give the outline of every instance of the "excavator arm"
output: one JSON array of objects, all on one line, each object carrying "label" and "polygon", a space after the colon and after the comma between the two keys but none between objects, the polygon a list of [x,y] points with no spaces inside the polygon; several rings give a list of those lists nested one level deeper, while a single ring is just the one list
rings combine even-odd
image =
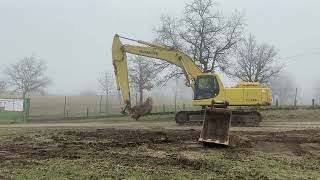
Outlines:
[{"label": "excavator arm", "polygon": [[[203,73],[190,57],[184,53],[172,47],[168,46],[158,45],[138,40],[121,37],[119,35],[115,35],[113,40],[112,51],[112,56],[117,86],[118,90],[121,90],[122,98],[126,105],[125,109],[131,107],[128,74],[127,60],[126,53],[142,56],[163,60],[167,62],[175,65],[181,68],[186,76],[189,85],[192,86],[194,85],[195,78]],[[122,44],[119,38],[121,38],[136,42],[139,45],[132,45]]]}]

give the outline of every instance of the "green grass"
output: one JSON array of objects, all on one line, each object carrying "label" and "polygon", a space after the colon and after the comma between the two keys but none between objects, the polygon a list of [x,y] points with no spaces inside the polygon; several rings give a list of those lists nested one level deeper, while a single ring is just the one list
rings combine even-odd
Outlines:
[{"label": "green grass", "polygon": [[135,166],[126,165],[126,163],[114,164],[103,159],[89,159],[71,160],[59,159],[37,160],[31,160],[23,163],[27,165],[2,168],[0,173],[6,175],[3,177],[15,179],[195,179],[271,179],[315,179],[320,178],[320,168],[319,159],[308,156],[299,157],[280,154],[276,154],[260,153],[256,152],[249,155],[240,152],[236,152],[238,158],[234,159],[223,153],[219,153],[206,152],[207,157],[203,160],[199,160],[200,164],[200,168],[194,169],[191,167],[184,167],[167,164],[169,165],[153,167],[136,164]]},{"label": "green grass", "polygon": [[261,111],[262,116],[264,117],[264,121],[289,121],[293,122],[306,121],[320,121],[320,109],[298,109],[296,110],[269,110]]},{"label": "green grass", "polygon": [[0,108],[0,124],[3,123],[7,124],[8,123],[15,123],[24,122],[23,112],[10,112],[4,111],[4,110]]},{"label": "green grass", "polygon": [[18,169],[14,174],[9,176],[10,178],[17,179],[58,179],[56,180],[65,179],[125,179],[123,178],[132,179],[148,179],[171,178],[181,178],[183,177],[188,178],[192,178],[192,173],[184,170],[170,170],[173,172],[163,174],[163,171],[156,171],[145,169],[142,167],[131,167],[119,165],[113,165],[107,162],[100,161],[92,162],[92,160],[75,160],[52,159],[47,161],[37,161],[36,164],[38,165],[29,165],[24,168]]}]

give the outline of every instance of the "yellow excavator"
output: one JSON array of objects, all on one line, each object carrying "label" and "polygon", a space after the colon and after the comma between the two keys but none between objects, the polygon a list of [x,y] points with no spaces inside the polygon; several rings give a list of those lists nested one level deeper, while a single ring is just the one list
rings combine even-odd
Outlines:
[{"label": "yellow excavator", "polygon": [[[229,130],[231,123],[242,125],[257,126],[261,120],[261,116],[259,112],[255,111],[232,110],[229,106],[250,106],[254,107],[261,106],[267,106],[271,104],[271,89],[256,82],[242,82],[233,87],[225,88],[217,73],[204,73],[187,54],[173,47],[164,45],[160,45],[139,40],[122,37],[116,34],[113,39],[112,52],[112,57],[118,91],[121,90],[122,98],[125,103],[123,110],[127,110],[131,108],[128,74],[126,53],[162,60],[175,65],[181,68],[185,74],[188,85],[192,87],[194,94],[194,98],[192,104],[195,106],[201,106],[203,110],[195,111],[182,111],[177,113],[175,119],[178,124],[190,122],[194,119],[203,123],[199,141],[209,145],[210,143],[228,145],[229,143]],[[135,45],[126,44],[122,44],[120,38],[135,42]]]}]

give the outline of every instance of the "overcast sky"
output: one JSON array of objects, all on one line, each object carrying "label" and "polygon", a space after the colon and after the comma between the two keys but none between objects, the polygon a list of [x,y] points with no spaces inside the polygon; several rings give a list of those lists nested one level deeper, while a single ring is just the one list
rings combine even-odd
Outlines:
[{"label": "overcast sky", "polygon": [[[184,0],[74,0],[0,0],[0,70],[2,71],[5,66],[16,62],[23,57],[34,54],[44,59],[48,66],[48,74],[54,82],[47,90],[52,94],[78,94],[81,90],[88,89],[97,90],[97,79],[104,70],[113,70],[111,59],[111,46],[113,35],[116,33],[133,38],[151,41],[154,37],[153,29],[159,25],[160,15],[167,14],[178,17],[182,14],[185,3],[190,1]],[[281,61],[287,63],[287,71],[291,73],[300,87],[313,88],[315,82],[320,81],[320,44],[320,1],[314,0],[220,0],[217,7],[225,14],[230,14],[236,10],[244,11],[246,15],[247,33],[253,33],[260,42],[264,42],[274,45],[280,52]]]}]

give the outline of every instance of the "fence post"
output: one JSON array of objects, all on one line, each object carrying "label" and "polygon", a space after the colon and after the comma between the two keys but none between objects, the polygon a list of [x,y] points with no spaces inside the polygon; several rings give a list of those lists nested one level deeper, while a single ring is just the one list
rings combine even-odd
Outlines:
[{"label": "fence post", "polygon": [[314,110],[315,108],[315,99],[312,99],[312,106]]},{"label": "fence post", "polygon": [[294,106],[296,109],[297,103],[297,94],[298,88],[296,88],[295,96],[294,101]]},{"label": "fence post", "polygon": [[183,111],[185,111],[185,104],[183,104]]},{"label": "fence post", "polygon": [[64,117],[66,117],[66,109],[67,97],[65,95],[64,108]]},{"label": "fence post", "polygon": [[138,94],[136,92],[135,100],[135,104],[137,107],[138,103]]},{"label": "fence post", "polygon": [[24,110],[23,114],[23,118],[24,122],[28,121],[30,116],[30,105],[31,101],[30,98],[25,98],[23,101],[23,112]]},{"label": "fence post", "polygon": [[89,108],[87,106],[86,113],[87,117],[89,117]]},{"label": "fence post", "polygon": [[66,112],[67,118],[69,114],[68,108]]},{"label": "fence post", "polygon": [[279,109],[278,99],[276,99],[276,109]]},{"label": "fence post", "polygon": [[100,97],[100,112],[99,110],[101,116],[102,110],[102,94]]},{"label": "fence post", "polygon": [[163,104],[163,113],[165,113],[165,104]]},{"label": "fence post", "polygon": [[178,112],[175,110],[177,110],[177,106],[176,101],[177,103],[176,99],[177,101],[177,95],[175,95],[174,104],[174,112]]}]

